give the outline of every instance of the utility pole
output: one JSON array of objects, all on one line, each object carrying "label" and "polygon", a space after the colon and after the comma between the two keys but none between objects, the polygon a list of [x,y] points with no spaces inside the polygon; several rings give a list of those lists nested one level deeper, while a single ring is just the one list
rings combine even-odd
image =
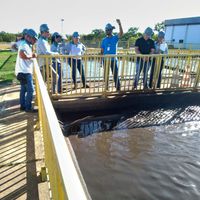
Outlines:
[{"label": "utility pole", "polygon": [[61,22],[61,34],[63,34],[63,29],[64,19],[62,17]]}]

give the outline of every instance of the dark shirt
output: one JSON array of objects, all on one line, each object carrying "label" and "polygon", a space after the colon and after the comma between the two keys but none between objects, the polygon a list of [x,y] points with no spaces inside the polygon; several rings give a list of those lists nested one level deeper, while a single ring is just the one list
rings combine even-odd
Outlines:
[{"label": "dark shirt", "polygon": [[138,38],[135,43],[135,47],[138,47],[140,52],[142,53],[140,54],[150,54],[151,50],[151,49],[155,49],[155,45],[153,40],[151,39],[146,40],[142,37],[140,38]]}]

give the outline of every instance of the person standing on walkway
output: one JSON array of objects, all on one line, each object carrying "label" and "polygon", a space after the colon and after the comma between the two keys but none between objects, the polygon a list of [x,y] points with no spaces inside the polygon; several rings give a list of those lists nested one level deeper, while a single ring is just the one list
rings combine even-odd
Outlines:
[{"label": "person standing on walkway", "polygon": [[[104,55],[115,55],[111,58],[110,63],[110,67],[112,71],[114,77],[115,85],[115,86],[118,92],[120,89],[120,81],[118,75],[118,61],[116,57],[117,51],[117,47],[119,38],[123,35],[123,31],[122,27],[121,22],[118,18],[116,21],[118,23],[119,27],[119,31],[118,35],[113,35],[113,29],[115,29],[116,28],[109,23],[108,23],[105,28],[106,36],[102,41],[101,46],[101,54]],[[105,62],[105,60],[102,61]]]},{"label": "person standing on walkway", "polygon": [[86,48],[80,41],[80,36],[78,32],[74,32],[72,36],[72,41],[67,44],[65,48],[65,52],[70,55],[73,56],[77,56],[75,57],[69,58],[69,65],[71,66],[72,70],[72,77],[74,85],[74,89],[77,89],[76,72],[78,68],[79,73],[80,73],[83,85],[83,88],[88,88],[90,87],[86,84],[84,68],[82,62],[82,60],[80,56],[83,55],[86,49]]},{"label": "person standing on walkway", "polygon": [[[135,43],[135,53],[139,55],[141,54],[144,55],[154,54],[155,48],[155,46],[154,42],[151,38],[153,34],[153,30],[149,27],[147,28],[146,28],[142,37],[137,39]],[[149,68],[151,64],[151,60],[147,57],[142,58],[138,57],[136,63],[136,73],[134,83],[134,88],[138,88],[137,87],[139,80],[140,74],[143,68],[143,83],[144,89],[145,89],[149,88],[149,84],[148,86],[147,82]]]},{"label": "person standing on walkway", "polygon": [[[158,34],[158,38],[156,42],[155,40],[155,54],[168,54],[168,47],[167,42],[166,44],[164,37],[165,39],[165,33],[162,31],[161,30]],[[162,56],[161,60],[158,79],[157,86],[155,87],[160,88],[162,75],[162,71],[164,63],[164,59]],[[154,60],[151,68],[150,77],[150,81],[149,85],[150,89],[152,87],[153,77],[155,66],[156,62],[154,58]]]},{"label": "person standing on walkway", "polygon": [[[36,53],[39,55],[58,55],[58,53],[56,52],[51,51],[50,47],[50,43],[49,45],[48,40],[50,37],[51,36],[49,32],[49,28],[47,24],[43,24],[41,25],[40,26],[40,34],[41,34],[37,42],[36,47]],[[43,58],[39,58],[38,61],[38,63],[42,72],[43,72],[43,76],[44,74],[46,79],[46,72],[45,68],[47,67],[46,64],[45,59]],[[52,63],[47,63],[50,64]]]},{"label": "person standing on walkway", "polygon": [[[61,85],[62,81],[61,72],[61,60],[59,59],[53,58],[52,62],[53,68],[55,72],[56,73],[52,73],[53,82],[52,89],[53,94],[55,93],[55,89],[56,83],[57,81],[57,92],[60,93],[61,93]],[[54,32],[56,33],[53,33],[51,41],[51,51],[53,52],[57,52],[58,54],[61,53],[61,47],[60,45],[62,40],[62,36],[57,32]],[[56,76],[57,75],[59,76]]]},{"label": "person standing on walkway", "polygon": [[33,62],[32,58],[36,58],[36,54],[32,52],[32,47],[36,42],[38,38],[37,33],[32,29],[27,30],[27,35],[25,39],[20,45],[18,50],[17,61],[16,59],[15,73],[17,77],[17,78],[20,82],[21,87],[20,92],[20,110],[23,110],[27,112],[34,112],[37,110],[34,110],[32,106],[33,92],[34,92],[33,79],[32,75],[33,73]]}]

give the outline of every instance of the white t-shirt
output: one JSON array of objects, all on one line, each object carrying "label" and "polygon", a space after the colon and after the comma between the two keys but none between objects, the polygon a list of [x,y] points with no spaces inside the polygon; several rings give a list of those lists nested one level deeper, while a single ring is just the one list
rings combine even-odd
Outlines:
[{"label": "white t-shirt", "polygon": [[19,73],[31,73],[32,75],[33,71],[33,61],[30,59],[24,59],[20,58],[20,51],[24,51],[27,55],[28,56],[32,56],[32,48],[26,41],[22,41],[24,42],[21,42],[20,46],[19,46],[17,58],[15,68],[15,74],[17,75]]},{"label": "white t-shirt", "polygon": [[[75,44],[71,42],[67,44],[65,48],[65,50],[70,54],[68,55],[79,56],[83,55],[83,54],[86,49],[86,47],[81,43]],[[78,59],[80,59],[79,57]]]}]

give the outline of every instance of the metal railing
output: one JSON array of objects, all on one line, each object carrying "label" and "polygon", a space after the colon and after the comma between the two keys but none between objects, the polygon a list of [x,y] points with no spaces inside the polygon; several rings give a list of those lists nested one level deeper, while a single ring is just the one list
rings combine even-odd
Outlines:
[{"label": "metal railing", "polygon": [[52,197],[54,199],[61,200],[72,199],[70,200],[85,199],[91,199],[86,186],[83,179],[80,171],[70,142],[68,138],[64,138],[63,134],[60,127],[53,107],[47,91],[46,86],[41,75],[37,62],[34,58],[34,69],[35,75],[36,93],[37,101],[39,109],[39,122],[41,130],[43,135],[45,151],[45,162],[48,172]]},{"label": "metal railing", "polygon": [[[200,50],[196,50],[182,49],[169,49],[169,54],[200,54]],[[117,53],[120,54],[125,55],[123,54],[128,55],[126,54],[130,55],[134,55],[135,53],[135,48],[127,48],[129,49],[118,48]],[[85,54],[88,55],[100,55],[101,49],[99,48],[87,48]]]},{"label": "metal railing", "polygon": [[[54,97],[63,97],[68,98],[76,96],[81,96],[108,95],[113,93],[142,92],[145,90],[146,92],[159,91],[175,91],[199,89],[200,85],[199,81],[200,71],[200,54],[170,54],[168,55],[120,55],[114,56],[108,55],[104,56],[100,55],[84,55],[79,57],[67,56],[57,56],[53,58],[49,55],[44,55],[39,57],[45,59],[45,64],[43,72],[43,76],[46,82],[49,93]],[[52,67],[52,58],[53,60],[54,64]]]}]

